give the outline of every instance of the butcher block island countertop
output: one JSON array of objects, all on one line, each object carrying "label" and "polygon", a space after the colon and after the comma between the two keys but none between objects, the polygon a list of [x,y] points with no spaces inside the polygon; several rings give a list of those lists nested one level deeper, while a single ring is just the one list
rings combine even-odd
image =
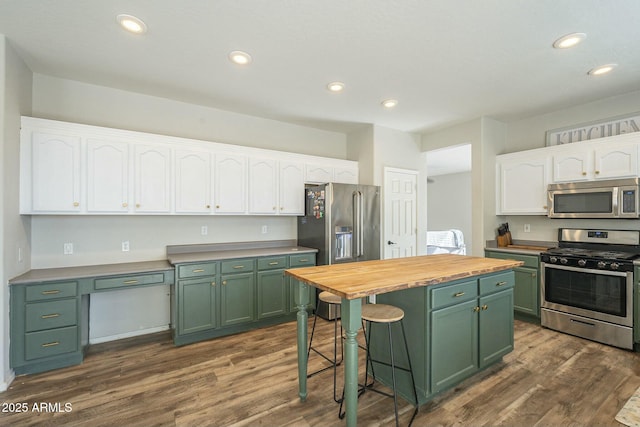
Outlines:
[{"label": "butcher block island countertop", "polygon": [[328,291],[347,299],[355,299],[363,297],[417,287],[433,285],[473,276],[511,269],[523,265],[522,261],[493,259],[489,258],[450,254],[438,254],[412,257],[339,264],[300,268],[293,270],[287,270],[286,274],[320,289]]},{"label": "butcher block island countertop", "polygon": [[[286,274],[298,280],[295,290],[295,298],[298,309],[297,320],[297,338],[299,397],[304,402],[307,397],[307,308],[311,286],[341,296],[341,322],[344,332],[344,401],[347,427],[357,426],[358,386],[358,343],[356,339],[361,323],[362,297],[379,294],[379,299],[407,298],[402,291],[413,292],[432,285],[435,293],[443,287],[464,287],[465,291],[455,289],[453,297],[461,297],[462,316],[468,320],[467,334],[440,329],[437,337],[455,335],[451,350],[425,337],[436,334],[424,319],[406,318],[414,335],[411,346],[415,347],[418,340],[433,342],[434,350],[446,353],[437,358],[441,366],[431,359],[431,351],[421,351],[422,360],[417,360],[419,379],[416,383],[416,389],[420,388],[416,405],[452,386],[461,379],[498,360],[513,349],[513,268],[524,264],[520,261],[498,259],[449,254],[430,255],[319,266],[285,270]],[[435,311],[428,304],[412,309],[404,314],[424,316]],[[489,322],[482,321],[484,333],[477,327],[480,315]],[[425,299],[408,297],[412,305]],[[490,343],[484,351],[479,343],[483,340]],[[486,299],[482,295],[482,289],[491,289]],[[449,314],[451,305],[437,312]],[[445,329],[450,322],[444,321]]]}]

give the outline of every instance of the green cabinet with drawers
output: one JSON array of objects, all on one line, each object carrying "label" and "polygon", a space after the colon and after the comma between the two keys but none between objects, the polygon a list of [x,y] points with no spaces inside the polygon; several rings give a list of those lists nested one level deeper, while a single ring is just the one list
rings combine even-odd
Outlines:
[{"label": "green cabinet with drawers", "polygon": [[506,259],[511,259],[524,262],[524,265],[513,269],[515,275],[514,298],[514,309],[517,314],[521,315],[525,318],[540,319],[540,256],[533,254],[527,254],[499,251],[493,251],[487,248],[484,255],[489,258]]},{"label": "green cabinet with drawers", "polygon": [[[419,401],[422,404],[485,368],[499,361],[514,348],[514,312],[513,307],[514,275],[513,271],[503,271],[440,284],[377,295],[377,302],[398,306],[405,311],[404,322]],[[389,348],[385,328],[372,329],[371,349],[374,358],[388,361]],[[399,393],[409,401],[414,401],[410,376],[400,373],[397,377]],[[390,368],[375,366],[375,377],[387,385],[391,384]],[[399,363],[407,362],[402,345],[394,345],[394,355]]]},{"label": "green cabinet with drawers", "polygon": [[[197,263],[185,263],[176,265],[176,291],[172,301],[174,344],[182,345],[295,319],[294,295],[295,287],[289,277],[285,277],[284,272],[287,268],[315,265],[315,253],[302,253],[302,254],[239,258]],[[310,303],[309,309],[314,308],[315,300]]]}]

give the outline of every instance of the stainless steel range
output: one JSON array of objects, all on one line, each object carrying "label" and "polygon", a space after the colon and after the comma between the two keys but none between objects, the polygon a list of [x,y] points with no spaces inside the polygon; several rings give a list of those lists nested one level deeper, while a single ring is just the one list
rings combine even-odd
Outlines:
[{"label": "stainless steel range", "polygon": [[640,258],[640,231],[622,230],[559,229],[558,236],[559,246],[542,253],[541,325],[546,327],[603,343],[627,349],[633,349],[633,281],[634,259]]}]

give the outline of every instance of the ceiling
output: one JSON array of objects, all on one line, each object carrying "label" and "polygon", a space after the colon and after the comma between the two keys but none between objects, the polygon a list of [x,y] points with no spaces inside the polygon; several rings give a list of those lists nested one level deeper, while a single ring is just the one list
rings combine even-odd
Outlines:
[{"label": "ceiling", "polygon": [[[423,132],[486,116],[507,122],[640,89],[640,0],[331,0],[125,0],[93,1],[83,0],[0,0],[0,31],[34,72],[338,132],[348,132],[368,123],[409,132]],[[146,22],[149,31],[143,35],[128,34],[116,24],[116,14],[133,14]],[[585,32],[588,38],[574,49],[552,49],[553,40],[571,32]],[[228,61],[229,51],[244,50],[254,57],[250,66],[239,66]],[[587,70],[606,63],[619,64],[609,76],[588,77]],[[325,86],[335,80],[346,83],[344,93],[330,93]],[[397,98],[399,105],[390,111],[381,106],[382,99]]]}]

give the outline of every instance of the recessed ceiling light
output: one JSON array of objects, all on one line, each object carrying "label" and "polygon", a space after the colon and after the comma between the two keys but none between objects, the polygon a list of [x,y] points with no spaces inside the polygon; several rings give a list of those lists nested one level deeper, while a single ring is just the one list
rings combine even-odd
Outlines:
[{"label": "recessed ceiling light", "polygon": [[553,47],[559,49],[564,49],[569,48],[575,46],[585,39],[588,36],[584,33],[572,33],[564,36],[558,39],[553,43]]},{"label": "recessed ceiling light", "polygon": [[246,65],[252,62],[252,57],[247,53],[243,51],[233,51],[229,53],[229,59],[236,64],[241,65]]},{"label": "recessed ceiling light", "polygon": [[385,108],[393,108],[398,105],[398,101],[394,99],[389,99],[382,101],[381,105],[382,104]]},{"label": "recessed ceiling light", "polygon": [[327,85],[327,89],[332,92],[339,92],[343,91],[345,87],[344,83],[336,81],[337,82],[332,82]]},{"label": "recessed ceiling light", "polygon": [[589,75],[597,76],[606,74],[610,72],[616,67],[617,67],[617,64],[607,64],[602,66],[596,67],[594,68],[589,71],[588,72]]},{"label": "recessed ceiling light", "polygon": [[117,22],[126,30],[135,34],[143,34],[147,32],[147,27],[145,23],[140,19],[134,16],[125,14],[117,15]]}]

